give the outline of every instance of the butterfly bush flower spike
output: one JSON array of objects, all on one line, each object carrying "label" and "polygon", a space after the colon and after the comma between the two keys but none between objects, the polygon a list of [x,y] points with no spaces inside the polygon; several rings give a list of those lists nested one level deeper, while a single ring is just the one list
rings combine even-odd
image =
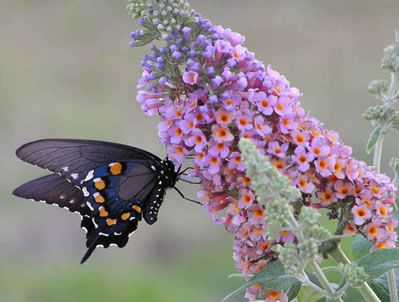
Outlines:
[{"label": "butterfly bush flower spike", "polygon": [[[376,236],[369,236],[375,249],[393,246],[397,238],[387,231],[398,222],[392,217],[392,206],[395,199],[395,188],[387,176],[378,173],[371,167],[353,157],[350,148],[340,140],[338,133],[324,128],[322,123],[308,114],[300,103],[301,92],[292,86],[284,76],[256,59],[255,54],[244,47],[244,37],[228,28],[213,24],[198,13],[190,9],[186,1],[181,0],[159,1],[147,1],[131,0],[128,9],[132,16],[139,19],[140,29],[131,34],[131,46],[142,46],[158,39],[163,42],[150,45],[150,51],[142,60],[143,73],[138,85],[139,92],[137,98],[143,111],[150,116],[159,115],[160,121],[158,132],[161,142],[166,144],[169,158],[179,167],[189,156],[193,158],[194,168],[190,174],[201,179],[199,194],[215,223],[223,225],[229,233],[234,234],[233,256],[238,270],[248,279],[266,267],[275,254],[272,249],[276,244],[292,242],[292,235],[283,233],[271,235],[265,204],[257,199],[251,185],[251,179],[242,160],[239,145],[240,139],[245,138],[253,142],[261,154],[269,156],[270,160],[301,194],[296,199],[303,199],[305,205],[315,208],[327,208],[331,218],[337,217],[337,213],[349,208],[350,214],[344,224],[344,232],[359,232],[366,234],[371,223],[376,229]],[[320,198],[316,202],[312,197]]]}]

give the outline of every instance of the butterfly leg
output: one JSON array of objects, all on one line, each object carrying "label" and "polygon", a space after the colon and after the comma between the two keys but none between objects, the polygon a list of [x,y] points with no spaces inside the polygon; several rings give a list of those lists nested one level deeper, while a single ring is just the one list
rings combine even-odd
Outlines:
[{"label": "butterfly leg", "polygon": [[178,179],[180,180],[187,183],[192,184],[201,184],[201,182],[194,182],[186,179],[180,178]]},{"label": "butterfly leg", "polygon": [[203,205],[202,203],[192,199],[190,199],[184,196],[184,195],[178,188],[174,187],[173,187],[178,193],[182,198],[188,201],[201,205]]}]

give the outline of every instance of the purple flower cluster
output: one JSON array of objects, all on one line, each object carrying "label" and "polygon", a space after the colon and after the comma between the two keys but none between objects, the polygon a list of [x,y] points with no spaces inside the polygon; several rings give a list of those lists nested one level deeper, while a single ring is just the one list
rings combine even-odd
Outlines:
[{"label": "purple flower cluster", "polygon": [[[144,70],[140,81],[137,99],[145,113],[152,116],[158,114],[161,118],[159,125],[159,137],[167,147],[168,154],[177,166],[181,166],[188,156],[193,156],[194,169],[191,175],[201,178],[201,188],[198,194],[216,223],[223,224],[227,230],[235,235],[234,254],[237,269],[247,278],[263,269],[274,256],[271,247],[277,243],[295,242],[295,236],[288,231],[282,231],[273,243],[267,236],[267,222],[264,218],[264,206],[258,202],[249,185],[251,181],[246,175],[238,147],[239,138],[247,138],[254,142],[262,153],[269,156],[276,167],[307,197],[315,196],[320,202],[312,202],[306,197],[303,201],[306,206],[330,209],[333,218],[341,207],[350,208],[352,216],[347,222],[343,233],[354,233],[359,231],[374,243],[373,248],[385,248],[394,246],[397,236],[395,230],[398,223],[391,216],[394,199],[394,187],[387,176],[378,174],[364,163],[353,158],[351,148],[341,143],[338,133],[324,129],[320,122],[306,113],[299,102],[300,91],[292,87],[282,75],[256,60],[254,54],[243,47],[244,37],[220,26],[214,26],[197,14],[192,25],[168,36],[164,47],[152,47],[153,54],[145,56],[142,63]],[[261,287],[254,286],[247,291],[247,298],[255,301],[257,296],[264,298],[268,297]]]}]

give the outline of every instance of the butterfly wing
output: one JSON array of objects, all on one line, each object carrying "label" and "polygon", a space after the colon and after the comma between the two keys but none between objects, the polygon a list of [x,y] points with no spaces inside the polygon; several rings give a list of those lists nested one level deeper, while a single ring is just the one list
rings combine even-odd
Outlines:
[{"label": "butterfly wing", "polygon": [[26,183],[20,186],[13,191],[13,195],[24,198],[56,205],[62,208],[65,208],[72,212],[76,212],[83,216],[88,216],[90,212],[83,195],[80,189],[76,187],[58,174],[52,174],[50,175],[44,176]]},{"label": "butterfly wing", "polygon": [[125,246],[128,240],[129,235],[137,228],[138,223],[142,217],[142,213],[143,203],[154,190],[157,182],[157,171],[152,162],[143,160],[135,160],[131,161],[123,161],[104,164],[94,169],[82,183],[82,191],[87,201],[87,205],[91,211],[90,219],[84,217],[82,221],[82,226],[87,232],[87,238],[86,245],[88,249],[82,260],[82,263],[88,259],[97,246],[102,246],[106,248],[114,244],[120,247]]},{"label": "butterfly wing", "polygon": [[37,166],[44,168],[61,175],[69,181],[77,185],[85,178],[88,172],[104,163],[122,160],[136,159],[157,162],[161,161],[158,157],[151,153],[141,149],[121,144],[101,141],[89,140],[61,139],[45,139],[28,143],[20,147],[16,152],[17,156],[22,160]]},{"label": "butterfly wing", "polygon": [[[55,174],[34,180],[21,186],[15,190],[14,194],[21,197],[41,200],[82,213],[82,226],[87,232],[87,251],[83,258],[82,263],[88,259],[97,246],[107,247],[114,245],[121,247],[125,246],[131,233],[135,230],[144,213],[146,221],[150,224],[154,223],[165,192],[165,187],[158,183],[161,159],[147,151],[124,145],[106,142],[88,140],[49,139],[31,142],[17,149],[17,155],[20,159],[59,174]],[[150,205],[149,201],[155,204]]]}]

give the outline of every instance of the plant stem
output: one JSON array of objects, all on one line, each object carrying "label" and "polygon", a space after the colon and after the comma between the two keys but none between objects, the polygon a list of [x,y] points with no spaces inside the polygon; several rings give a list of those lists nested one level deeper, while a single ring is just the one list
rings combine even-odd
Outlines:
[{"label": "plant stem", "polygon": [[[375,146],[374,153],[373,164],[377,173],[381,172],[380,171],[380,167],[382,152],[384,134],[382,133],[377,141],[376,145]],[[390,295],[390,301],[393,302],[399,302],[397,291],[396,280],[395,272],[394,269],[393,269],[388,272],[388,283]],[[393,82],[396,79],[392,79]],[[391,86],[392,88],[392,84],[391,82]],[[392,93],[391,91],[390,94]]]},{"label": "plant stem", "polygon": [[[365,282],[359,287],[359,291],[360,293],[367,302],[381,302],[381,301],[368,284]],[[337,261],[337,262],[345,264],[349,264],[351,262],[342,250],[340,246],[338,245],[337,249],[336,249],[329,254]]]},{"label": "plant stem", "polygon": [[[339,297],[322,270],[317,263],[313,260],[309,261],[309,265],[310,265],[317,278],[328,296],[328,301],[332,300],[333,301],[338,301],[343,302],[343,300]],[[289,225],[290,223],[293,228],[294,232],[299,241],[303,241],[305,239],[300,227],[298,223],[293,214],[294,213],[290,213],[290,215],[288,223]]]},{"label": "plant stem", "polygon": [[342,298],[336,297],[337,295],[335,291],[331,286],[328,280],[323,272],[317,263],[313,260],[314,261],[310,261],[309,264],[312,268],[312,269],[316,276],[319,281],[328,294],[330,299],[332,299],[343,302]]}]

